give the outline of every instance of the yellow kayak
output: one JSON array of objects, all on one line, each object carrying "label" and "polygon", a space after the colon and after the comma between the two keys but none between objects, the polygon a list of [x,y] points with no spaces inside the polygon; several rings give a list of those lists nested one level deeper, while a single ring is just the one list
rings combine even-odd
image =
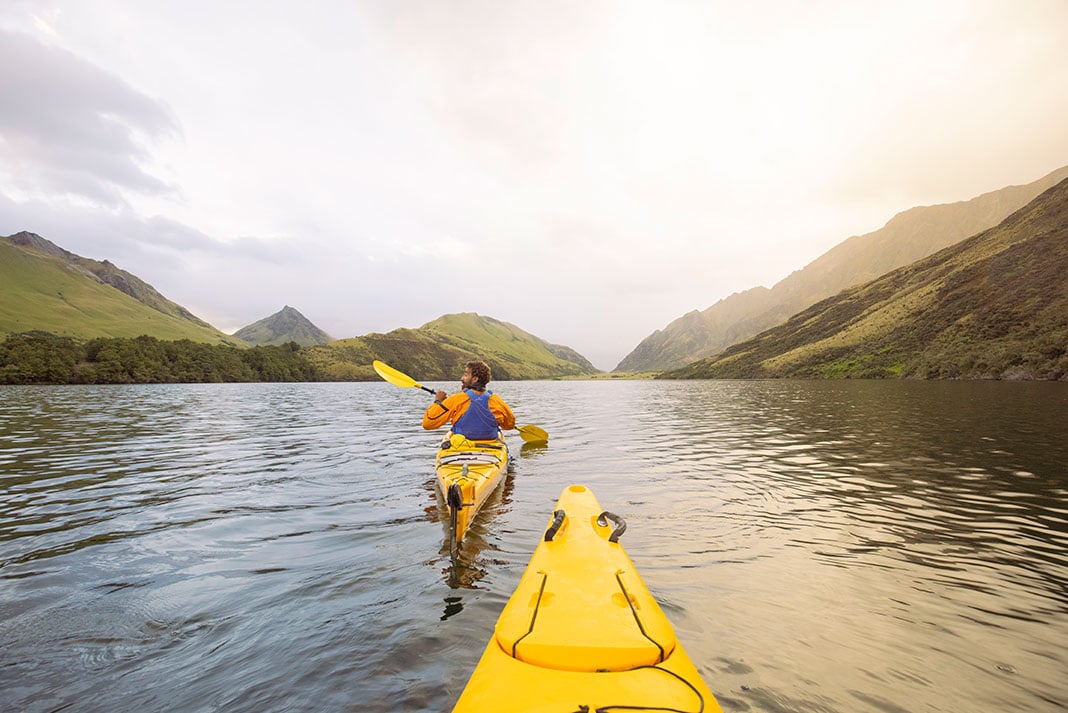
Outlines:
[{"label": "yellow kayak", "polygon": [[470,440],[458,434],[450,434],[443,442],[436,456],[436,475],[439,488],[449,510],[450,524],[449,528],[450,550],[454,552],[460,543],[477,513],[489,496],[501,481],[508,466],[508,449],[503,434],[492,440]]},{"label": "yellow kayak", "polygon": [[617,540],[627,525],[617,516],[603,511],[593,493],[582,485],[573,485],[563,490],[546,533],[498,620],[493,635],[453,711],[457,712],[514,711],[535,712],[641,710],[723,712],[676,637],[673,629]]}]

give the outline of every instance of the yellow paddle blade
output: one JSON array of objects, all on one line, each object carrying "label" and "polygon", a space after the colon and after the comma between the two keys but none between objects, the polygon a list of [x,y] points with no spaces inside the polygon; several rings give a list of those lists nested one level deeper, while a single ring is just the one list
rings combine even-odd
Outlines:
[{"label": "yellow paddle blade", "polygon": [[544,443],[548,441],[549,437],[547,432],[543,429],[534,425],[525,425],[517,428],[522,438],[525,442]]},{"label": "yellow paddle blade", "polygon": [[374,369],[382,379],[396,386],[403,388],[408,388],[419,385],[411,377],[401,372],[378,360],[374,360],[372,365]]},{"label": "yellow paddle blade", "polygon": [[434,394],[434,390],[418,383],[409,376],[401,372],[378,360],[374,360],[372,366],[381,378],[393,385],[403,388],[409,388],[413,387],[421,389],[429,393]]}]

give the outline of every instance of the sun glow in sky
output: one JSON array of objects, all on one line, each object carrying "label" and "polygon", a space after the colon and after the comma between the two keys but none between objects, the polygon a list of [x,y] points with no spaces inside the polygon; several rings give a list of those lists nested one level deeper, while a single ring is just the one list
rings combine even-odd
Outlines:
[{"label": "sun glow in sky", "polygon": [[135,0],[9,0],[0,7],[0,235],[29,229],[85,257],[110,260],[228,333],[291,304],[336,338],[418,326],[445,313],[474,311],[508,321],[549,341],[573,347],[602,369],[611,369],[647,335],[683,314],[757,285],[770,286],[848,237],[878,229],[896,213],[914,206],[965,200],[1006,185],[1028,183],[1068,163],[1068,4],[1062,0],[985,0],[883,3],[774,1],[550,2],[315,1],[292,3]]}]

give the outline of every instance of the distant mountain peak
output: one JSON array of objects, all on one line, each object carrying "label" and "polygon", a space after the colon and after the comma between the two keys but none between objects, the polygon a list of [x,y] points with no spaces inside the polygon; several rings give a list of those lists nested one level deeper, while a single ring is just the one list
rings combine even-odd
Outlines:
[{"label": "distant mountain peak", "polygon": [[252,345],[284,344],[292,341],[302,346],[325,345],[335,340],[309,320],[298,310],[286,304],[280,311],[240,329],[232,335]]},{"label": "distant mountain peak", "polygon": [[50,241],[35,233],[28,231],[20,231],[20,232],[7,236],[7,240],[14,244],[19,246],[33,249],[43,253],[69,261],[75,260],[78,256],[58,246]]}]

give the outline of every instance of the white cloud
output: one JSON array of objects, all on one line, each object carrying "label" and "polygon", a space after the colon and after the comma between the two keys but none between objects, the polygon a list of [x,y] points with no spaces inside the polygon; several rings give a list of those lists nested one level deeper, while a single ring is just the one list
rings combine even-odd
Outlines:
[{"label": "white cloud", "polygon": [[117,78],[65,50],[35,40],[24,34],[0,30],[0,93],[5,107],[0,114],[0,134],[3,138],[3,171],[0,175],[0,187],[38,196],[73,196],[112,206],[124,203],[124,190],[164,194],[171,188],[142,168],[150,159],[149,143],[175,134],[178,130],[177,122],[165,105],[136,91]]}]

